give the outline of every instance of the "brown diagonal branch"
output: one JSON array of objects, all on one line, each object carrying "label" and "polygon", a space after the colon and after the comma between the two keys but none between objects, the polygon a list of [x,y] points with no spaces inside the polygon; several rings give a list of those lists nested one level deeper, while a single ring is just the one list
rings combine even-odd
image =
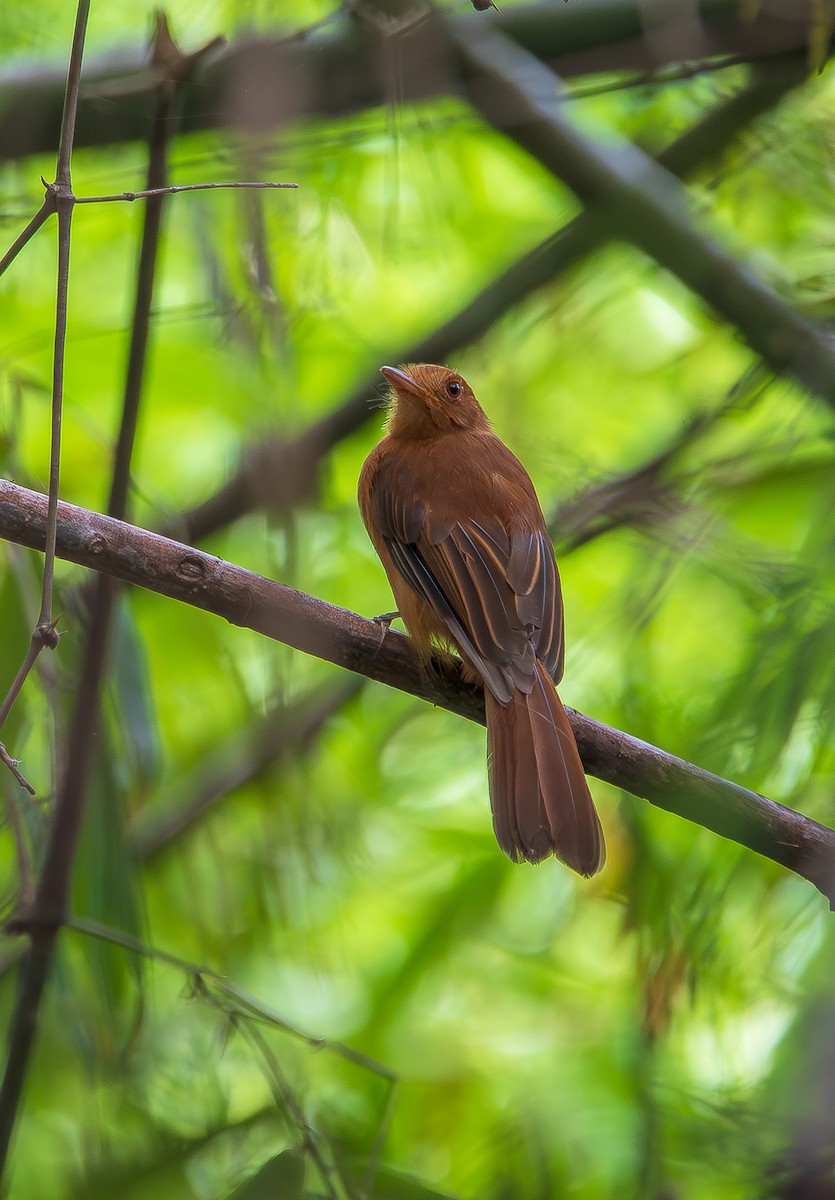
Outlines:
[{"label": "brown diagonal branch", "polygon": [[[203,609],[332,663],[412,694],[475,721],[485,721],[482,694],[463,685],[455,665],[441,666],[429,676],[423,669],[409,639],[360,616],[250,572],[191,547],[68,504],[60,504],[58,553],[68,560]],[[578,713],[569,714],[588,772],[752,849],[808,879],[835,905],[835,832],[760,795]],[[0,481],[0,537],[40,550],[44,546],[46,498],[7,481]]]},{"label": "brown diagonal branch", "polygon": [[22,250],[35,235],[47,220],[55,211],[55,200],[54,193],[48,189],[46,196],[41,206],[12,244],[0,260],[0,276],[4,273]]},{"label": "brown diagonal branch", "polygon": [[671,175],[630,142],[598,143],[581,132],[558,99],[559,80],[537,59],[507,39],[488,34],[458,41],[460,53],[472,72],[469,93],[472,103],[493,126],[505,132],[568,185],[585,204],[606,204],[610,236],[628,240],[670,271],[732,325],[775,372],[789,375],[828,404],[835,406],[835,344],[830,334],[805,319],[712,238],[695,227],[689,211],[686,194]]}]

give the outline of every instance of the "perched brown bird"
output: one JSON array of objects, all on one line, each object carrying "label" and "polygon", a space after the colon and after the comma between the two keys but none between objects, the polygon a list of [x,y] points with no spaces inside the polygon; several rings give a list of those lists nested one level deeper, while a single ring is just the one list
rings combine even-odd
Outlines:
[{"label": "perched brown bird", "polygon": [[537,862],[552,853],[582,875],[590,876],[602,867],[605,855],[604,839],[566,712],[553,685],[562,677],[564,657],[562,599],[553,548],[533,485],[519,461],[491,430],[489,421],[463,377],[445,367],[425,364],[380,368],[393,390],[387,433],[364,463],[359,482],[359,504],[368,532],[385,568],[401,616],[423,657],[430,658],[434,643],[455,648],[463,659],[465,679],[483,683],[486,703],[489,778],[494,830],[500,846],[513,861]]}]

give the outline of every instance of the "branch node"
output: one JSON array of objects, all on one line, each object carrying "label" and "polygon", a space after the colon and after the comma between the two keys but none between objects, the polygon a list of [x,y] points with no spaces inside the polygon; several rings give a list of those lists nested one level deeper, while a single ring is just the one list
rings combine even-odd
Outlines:
[{"label": "branch node", "polygon": [[70,183],[60,181],[48,182],[41,177],[41,180],[45,188],[46,198],[52,207],[56,210],[62,206],[71,206],[75,204],[76,198]]},{"label": "branch node", "polygon": [[34,940],[40,937],[53,938],[58,931],[66,923],[66,913],[62,911],[38,911],[35,906],[26,904],[21,906],[5,923],[2,927],[4,933],[9,936],[27,936]]},{"label": "branch node", "polygon": [[61,614],[59,614],[48,622],[42,622],[37,625],[34,632],[33,639],[37,645],[51,649],[55,649],[58,645],[61,635],[57,628],[58,623],[61,618]]},{"label": "branch node", "polygon": [[176,569],[178,576],[192,583],[204,582],[206,575],[206,566],[203,560],[194,555],[184,555],[177,564]]},{"label": "branch node", "polygon": [[20,769],[20,764],[19,760],[12,758],[9,754],[4,744],[0,741],[0,760],[10,771],[16,780],[20,787],[24,788],[32,796],[37,795],[36,790],[27,780],[23,775]]}]

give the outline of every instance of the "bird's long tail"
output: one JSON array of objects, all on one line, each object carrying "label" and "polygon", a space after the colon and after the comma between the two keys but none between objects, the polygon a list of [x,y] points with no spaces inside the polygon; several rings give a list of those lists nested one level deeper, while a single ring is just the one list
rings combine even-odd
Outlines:
[{"label": "bird's long tail", "polygon": [[588,788],[576,743],[565,709],[543,664],[537,661],[537,676],[529,695],[517,689],[506,706],[499,703],[486,688],[489,779],[494,828],[499,847],[514,861],[522,859],[535,863],[552,854],[583,876],[592,876],[605,862],[605,845],[601,825]]}]

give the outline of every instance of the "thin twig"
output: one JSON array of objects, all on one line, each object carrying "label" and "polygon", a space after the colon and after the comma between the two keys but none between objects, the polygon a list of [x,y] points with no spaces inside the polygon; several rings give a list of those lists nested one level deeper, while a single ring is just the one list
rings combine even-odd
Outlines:
[{"label": "thin twig", "polygon": [[89,16],[90,0],[78,0],[75,25],[67,75],[67,81],[60,133],[55,184],[69,187],[71,183],[71,158],[75,136],[77,111],[87,24]]},{"label": "thin twig", "polygon": [[[22,966],[17,1004],[9,1032],[9,1056],[0,1094],[0,1176],[4,1168],[35,1033],[38,1014],[59,930],[66,917],[70,885],[95,749],[101,684],[106,666],[115,599],[115,580],[99,573],[91,607],[77,694],[70,725],[68,752],[33,903],[29,911],[21,914],[19,928],[28,932],[31,941]],[[152,130],[146,207],[121,423],[114,458],[108,512],[120,517],[126,513],[132,452],[135,439],[150,325],[150,315],[165,187],[167,147],[174,130],[170,114],[180,88],[200,54],[183,55],[170,37],[164,15],[158,14],[152,61],[164,56],[169,68],[181,68],[160,78],[157,112]],[[71,223],[75,200],[71,184],[71,155],[89,0],[79,0],[70,64],[55,184],[48,188],[58,215],[59,241],[50,474],[46,520],[44,576],[41,610],[26,662],[32,665],[43,646],[58,641],[51,613],[60,469],[61,423]]]},{"label": "thin twig", "polygon": [[[319,1144],[319,1134],[309,1123],[275,1055],[258,1028],[236,1015],[232,1019],[233,1026],[250,1044],[258,1056],[261,1067],[277,1107],[288,1113],[299,1134],[303,1149],[314,1164],[331,1200],[339,1200],[339,1194],[333,1178],[334,1170],[338,1168],[329,1164]],[[352,1195],[343,1178],[342,1182],[348,1195]]]},{"label": "thin twig", "polygon": [[680,489],[690,476],[685,474],[676,479],[670,469],[676,459],[745,397],[747,404],[762,396],[774,378],[759,362],[744,372],[718,405],[709,410],[697,411],[660,451],[655,452],[637,466],[601,483],[587,485],[579,494],[560,503],[549,516],[548,524],[559,553],[565,554],[587,544],[599,536],[626,525],[641,527],[669,518],[671,513],[684,507]]},{"label": "thin twig", "polygon": [[560,81],[535,57],[501,35],[479,32],[467,41],[457,36],[458,51],[473,73],[468,95],[487,121],[510,137],[572,189],[584,204],[607,205],[611,236],[632,243],[673,274],[737,330],[757,354],[778,374],[787,374],[830,406],[835,407],[835,342],[829,330],[808,320],[712,238],[698,229],[690,216],[686,191],[632,142],[605,143],[591,140],[554,101]]},{"label": "thin twig", "polygon": [[[58,642],[56,623],[52,616],[55,532],[60,475],[61,431],[67,315],[67,302],[72,213],[74,199],[71,186],[71,159],[90,0],[78,0],[75,26],[67,74],[55,182],[46,186],[46,196],[41,207],[15,241],[0,263],[0,276],[54,211],[58,216],[58,253],[56,299],[56,319],[54,340],[49,483],[49,504],[40,611],[25,658],[0,708],[0,729],[44,647],[54,648]],[[8,1145],[0,1128],[0,1176]]]},{"label": "thin twig", "polygon": [[[52,599],[60,462],[61,426],[71,227],[73,204],[71,181],[71,160],[82,63],[90,0],[78,0],[66,87],[55,182],[51,189],[58,218],[58,271],[56,293],[56,324],[54,346],[49,493],[44,535],[45,552],[41,608],[30,648],[33,662],[42,646],[57,644],[57,634],[52,616]],[[22,1098],[24,1083],[34,1042],[40,1005],[50,970],[58,928],[52,888],[65,882],[51,878],[56,837],[63,837],[64,827],[59,820],[60,810],[56,809],[45,859],[35,895],[34,908],[47,922],[31,936],[19,977],[17,999],[8,1032],[8,1052],[0,1092],[0,1182],[4,1178],[10,1145]]]},{"label": "thin twig", "polygon": [[190,979],[200,984],[203,993],[217,1006],[219,997],[226,1012],[238,1014],[275,1028],[295,1038],[314,1050],[325,1050],[388,1082],[397,1082],[398,1076],[389,1067],[345,1043],[310,1033],[287,1019],[276,1010],[224,976],[204,965],[198,964],[143,942],[135,936],[87,918],[68,916],[64,928],[120,947],[183,972]]},{"label": "thin twig", "polygon": [[70,183],[55,188],[58,219],[58,265],[56,295],[56,321],[54,341],[49,482],[49,502],[41,604],[36,630],[42,645],[57,646],[57,638],[52,619],[52,607],[57,506],[60,482],[61,438],[67,318],[71,229],[73,202]]},{"label": "thin twig", "polygon": [[[129,829],[131,850],[140,861],[149,861],[189,830],[216,804],[224,800],[262,772],[270,764],[289,752],[304,754],[321,732],[324,724],[359,694],[366,680],[349,675],[340,686],[323,688],[314,695],[288,706],[281,705],[241,733],[232,736],[203,757],[198,765],[161,797],[154,810],[142,813]],[[0,957],[0,978],[21,958],[20,946]],[[28,861],[21,856],[21,880],[29,877]],[[22,896],[30,895],[32,887],[21,887]]]},{"label": "thin twig", "polygon": [[49,507],[40,612],[26,657],[0,709],[1,727],[42,649],[57,646],[58,636],[52,616],[55,528],[60,475],[61,428],[65,353],[71,222],[74,199],[72,194],[70,166],[84,45],[90,0],[79,0],[66,84],[55,183],[46,187],[46,197],[41,207],[4,257],[0,266],[0,275],[52,212],[58,213],[58,259],[56,297],[56,322],[54,339],[49,486]]},{"label": "thin twig", "polygon": [[0,727],[1,729],[40,653],[42,645],[39,633],[39,627],[37,624],[29,642],[26,655],[18,670],[0,707]]},{"label": "thin twig", "polygon": [[369,1154],[368,1165],[365,1180],[365,1195],[371,1198],[374,1194],[385,1146],[390,1130],[398,1097],[398,1080],[392,1079],[388,1083],[385,1099],[377,1132]]},{"label": "thin twig", "polygon": [[36,795],[35,789],[25,778],[19,768],[19,763],[9,755],[4,743],[0,742],[0,759],[10,771],[20,786],[26,790],[32,796]]},{"label": "thin twig", "polygon": [[[51,215],[58,211],[59,231],[59,254],[56,311],[49,494],[53,501],[44,564],[41,609],[25,658],[0,706],[0,729],[44,647],[55,648],[59,639],[55,621],[51,616],[54,567],[54,506],[57,501],[60,478],[61,429],[66,332],[67,294],[72,213],[76,204],[141,199],[158,199],[168,194],[221,188],[240,189],[296,189],[297,183],[235,181],[169,186],[151,186],[141,191],[95,197],[77,197],[72,193],[69,158],[72,142],[71,127],[65,119],[62,125],[61,155],[54,184],[47,184],[44,203],[0,262],[0,275]],[[135,411],[123,424],[117,447],[117,460],[113,488],[126,492],[125,454],[129,460],[135,435],[136,417]],[[132,364],[128,370],[129,378],[141,378],[144,365],[144,348],[139,362],[136,346],[147,343],[147,319],[140,337],[136,320],[133,325]],[[80,59],[71,59],[67,98],[67,110],[77,104],[78,89],[75,77]],[[164,117],[156,123],[169,139],[173,134],[173,128]],[[125,509],[108,505],[110,515],[123,516]],[[149,183],[154,180],[153,167],[149,174]],[[69,80],[75,80],[71,90]]]},{"label": "thin twig", "polygon": [[[0,707],[0,729],[4,723],[42,650],[47,647],[54,649],[58,643],[57,619],[52,617],[52,608],[57,510],[60,479],[61,432],[62,418],[71,224],[73,203],[71,185],[48,187],[54,209],[58,215],[58,261],[56,295],[56,322],[54,339],[48,510],[40,610],[24,659]],[[2,1171],[2,1147],[0,1143],[0,1175]],[[83,40],[84,26],[80,35]]]},{"label": "thin twig", "polygon": [[255,190],[278,189],[298,189],[298,183],[273,182],[255,182],[233,181],[231,182],[216,182],[148,188],[138,191],[87,197],[76,197],[76,204],[105,203],[123,201],[132,202],[139,199],[199,191],[219,189],[242,189]]},{"label": "thin twig", "polygon": [[177,91],[173,88],[161,87],[154,121],[151,128],[146,190],[148,199],[145,210],[135,289],[135,296],[121,417],[115,452],[107,511],[109,515],[124,519],[126,514],[131,462],[136,433],[150,330],[151,308],[158,257],[163,208],[163,197],[166,193],[167,153],[174,127],[170,117]]},{"label": "thin twig", "polygon": [[560,100],[568,101],[585,99],[638,88],[657,87],[692,79],[704,74],[713,74],[750,63],[752,57],[750,52],[733,54],[718,58],[714,57],[658,68],[654,67],[622,77],[582,86],[572,86]]},{"label": "thin twig", "polygon": [[[61,440],[71,228],[74,200],[71,184],[71,158],[83,55],[90,0],[79,0],[67,78],[55,182],[47,186],[45,199],[41,207],[7,253],[0,265],[0,275],[54,211],[58,217],[58,252],[51,417],[49,484],[49,501],[40,611],[25,658],[0,708],[0,729],[43,648],[57,646],[59,637],[52,613],[56,518],[60,479]],[[0,1175],[5,1152],[0,1129]]]},{"label": "thin twig", "polygon": [[[24,828],[24,823],[18,798],[9,795],[8,782],[4,788],[9,825],[14,843],[18,874],[18,904],[28,906],[33,902],[35,889],[35,876],[32,856]],[[28,788],[32,795],[35,789]]]},{"label": "thin twig", "polygon": [[51,190],[47,188],[47,194],[41,206],[5,254],[0,261],[0,277],[20,252],[55,211],[54,194]]},{"label": "thin twig", "polygon": [[[457,667],[440,665],[436,673],[427,674],[408,637],[390,630],[382,635],[378,624],[190,547],[92,512],[61,503],[58,552],[68,560],[198,607],[310,654],[422,698],[475,721],[484,722],[483,694],[462,684]],[[750,848],[806,878],[835,904],[835,831],[743,787],[580,714],[572,712],[571,719],[586,771]],[[46,501],[42,495],[0,480],[0,536],[38,550],[43,548]]]}]

